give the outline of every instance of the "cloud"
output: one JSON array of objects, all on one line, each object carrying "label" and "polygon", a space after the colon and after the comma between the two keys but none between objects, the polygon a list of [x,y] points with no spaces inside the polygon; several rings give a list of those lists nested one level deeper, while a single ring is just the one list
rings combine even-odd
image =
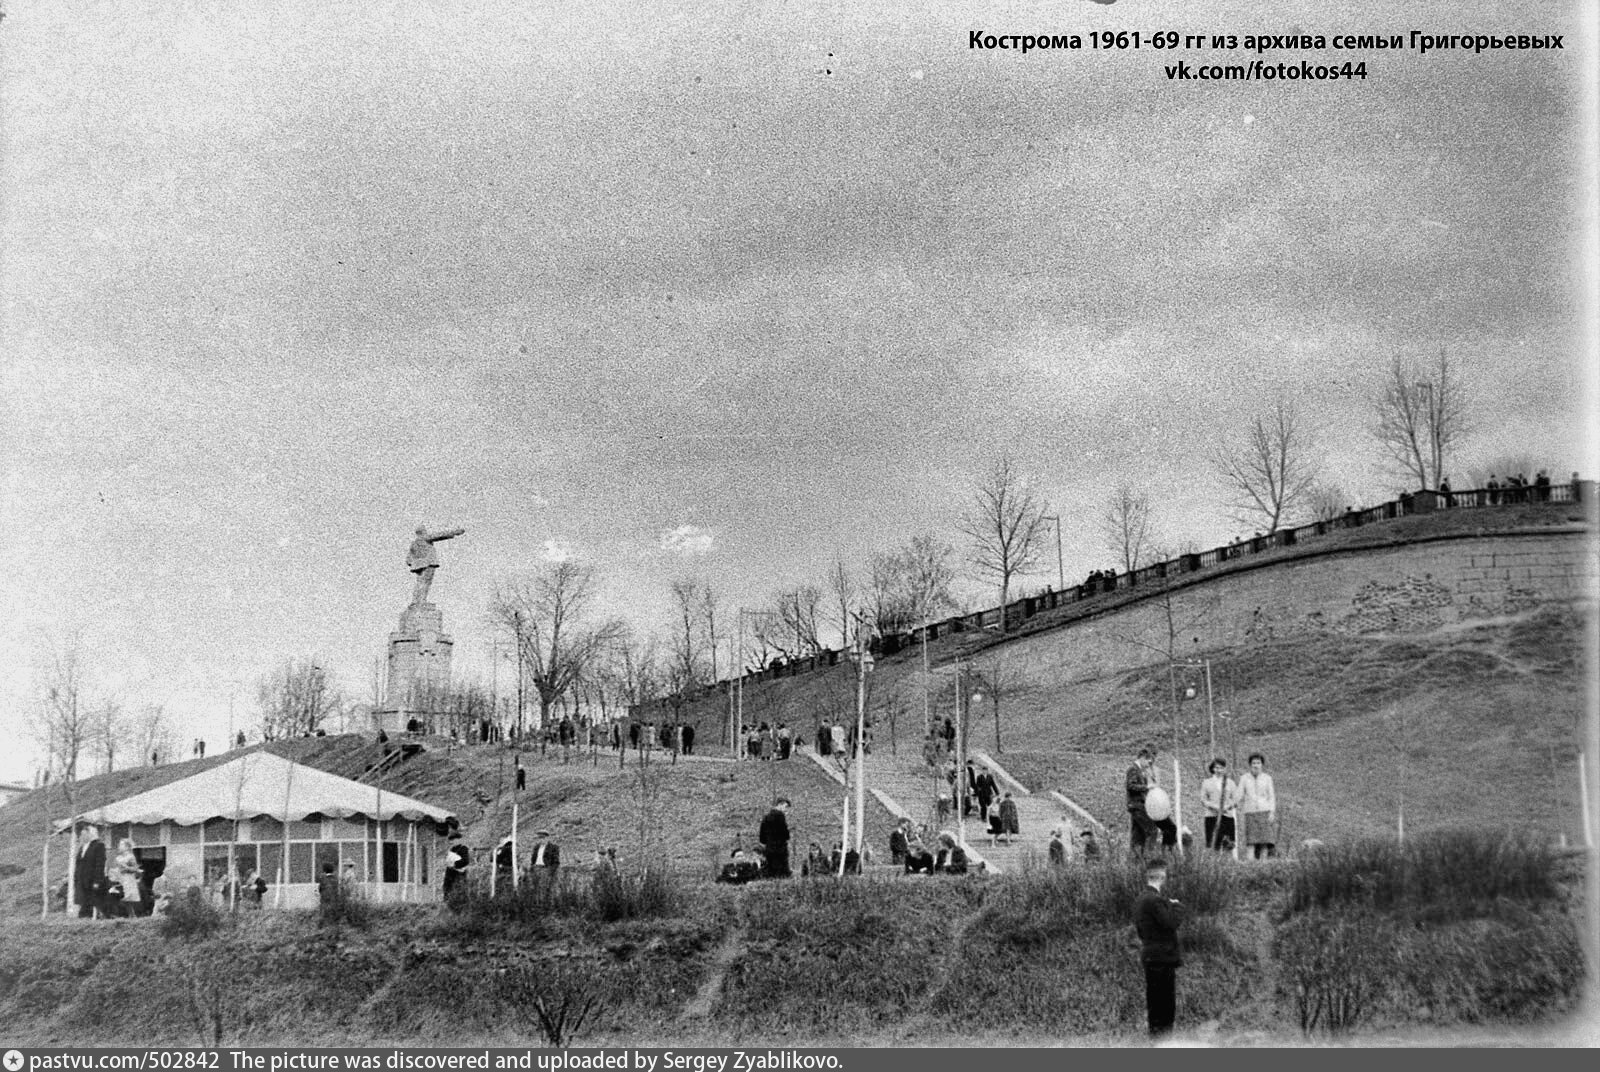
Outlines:
[{"label": "cloud", "polygon": [[660,549],[688,558],[710,553],[714,543],[714,537],[711,532],[692,525],[682,525],[674,529],[662,533],[660,544]]},{"label": "cloud", "polygon": [[565,540],[553,538],[544,542],[542,556],[545,561],[556,563],[564,562],[572,558],[575,552],[571,543]]}]

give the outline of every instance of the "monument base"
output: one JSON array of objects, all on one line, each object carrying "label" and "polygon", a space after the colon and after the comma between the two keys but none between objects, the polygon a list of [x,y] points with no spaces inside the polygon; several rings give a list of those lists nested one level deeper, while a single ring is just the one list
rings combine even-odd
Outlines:
[{"label": "monument base", "polygon": [[398,630],[390,634],[388,651],[386,685],[382,702],[373,712],[374,731],[381,729],[388,733],[406,732],[412,718],[426,726],[433,714],[441,709],[450,684],[450,669],[453,641],[443,631],[443,617],[439,607],[430,603],[413,604],[402,610]]}]

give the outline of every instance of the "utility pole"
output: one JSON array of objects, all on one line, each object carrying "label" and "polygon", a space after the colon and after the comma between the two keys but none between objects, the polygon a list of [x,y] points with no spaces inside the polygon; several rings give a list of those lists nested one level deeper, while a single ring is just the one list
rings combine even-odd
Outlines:
[{"label": "utility pole", "polygon": [[[965,848],[965,806],[967,787],[965,771],[966,761],[966,725],[963,719],[963,700],[966,689],[966,679],[970,674],[970,665],[960,664],[956,671],[957,694],[955,707],[956,725],[955,791],[953,797],[956,814],[958,844]],[[966,697],[966,721],[970,721],[972,705],[983,700],[982,693],[975,692]]]},{"label": "utility pole", "polygon": [[1058,578],[1057,593],[1065,591],[1064,576],[1064,562],[1060,514],[1051,515],[1043,515],[1043,519],[1054,523],[1057,538]]},{"label": "utility pole", "polygon": [[1209,657],[1204,660],[1207,699],[1210,745],[1210,751],[1207,762],[1216,757],[1216,736],[1215,713],[1212,688],[1211,669]]},{"label": "utility pole", "polygon": [[854,844],[859,860],[863,845],[863,833],[865,814],[865,709],[866,673],[873,668],[872,656],[866,651],[865,636],[865,625],[858,614],[854,656],[857,681],[857,716],[855,762],[856,822]]},{"label": "utility pole", "polygon": [[524,735],[525,687],[522,620],[521,611],[514,613],[515,643],[515,657],[517,672],[517,703],[516,728],[519,745]]}]

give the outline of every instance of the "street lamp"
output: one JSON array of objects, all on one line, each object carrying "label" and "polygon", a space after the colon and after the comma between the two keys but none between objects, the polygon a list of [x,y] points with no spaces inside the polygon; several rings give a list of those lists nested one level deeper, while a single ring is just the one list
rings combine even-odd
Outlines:
[{"label": "street lamp", "polygon": [[1057,592],[1065,591],[1063,549],[1061,529],[1061,519],[1059,514],[1042,515],[1043,520],[1054,522],[1057,537],[1058,579]]},{"label": "street lamp", "polygon": [[[954,791],[952,801],[955,809],[958,843],[965,847],[965,800],[967,787],[965,777],[965,732],[963,722],[963,679],[971,674],[971,667],[964,663],[957,666],[943,669],[938,672],[952,674],[955,682],[955,705],[954,710],[955,750]],[[982,701],[983,693],[975,688],[967,697],[967,713],[969,717],[972,705]]]},{"label": "street lamp", "polygon": [[[866,628],[864,619],[859,615],[852,615],[858,620],[854,647],[850,657],[856,668],[857,692],[857,722],[855,738],[855,803],[857,820],[854,835],[854,847],[859,861],[862,854],[865,812],[865,690],[866,674],[873,669],[874,660],[866,648]],[[848,818],[849,802],[847,789],[845,811]],[[843,859],[841,855],[841,875],[843,866]],[[850,836],[847,830],[846,839]]]},{"label": "street lamp", "polygon": [[[1173,660],[1169,662],[1169,679],[1172,697],[1172,739],[1173,759],[1172,820],[1178,832],[1176,850],[1182,854],[1181,769],[1179,758],[1180,735],[1179,730],[1179,696],[1176,681],[1176,669],[1180,666],[1191,669],[1204,669],[1206,688],[1209,727],[1210,757],[1215,757],[1215,716],[1211,686],[1210,663],[1208,658],[1197,658],[1186,660]],[[1193,685],[1186,685],[1183,698],[1190,699],[1195,697],[1197,690]]]},{"label": "street lamp", "polygon": [[[1174,667],[1180,666],[1191,669],[1203,669],[1208,712],[1209,738],[1210,750],[1208,760],[1216,757],[1216,714],[1214,707],[1211,673],[1211,666],[1209,658],[1198,658],[1175,663]],[[1196,687],[1191,684],[1185,688],[1184,699],[1194,699],[1198,693]],[[1176,723],[1174,745],[1176,747]]]}]

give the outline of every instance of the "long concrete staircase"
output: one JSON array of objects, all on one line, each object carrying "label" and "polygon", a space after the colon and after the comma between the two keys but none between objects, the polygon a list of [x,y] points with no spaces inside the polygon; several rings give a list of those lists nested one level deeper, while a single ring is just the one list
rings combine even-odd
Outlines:
[{"label": "long concrete staircase", "polygon": [[968,836],[990,860],[992,868],[1001,873],[1019,873],[1031,867],[1042,868],[1048,865],[1048,847],[1053,829],[1061,828],[1069,860],[1079,856],[1081,843],[1076,836],[1082,829],[1093,827],[1099,835],[1105,833],[1104,827],[1079,806],[1059,794],[1035,792],[1015,779],[997,759],[982,751],[975,751],[971,757],[980,769],[986,768],[994,775],[1002,796],[1009,791],[1018,808],[1020,834],[1008,840],[1000,839],[994,844],[981,824],[969,824]]},{"label": "long concrete staircase", "polygon": [[[974,810],[965,823],[965,846],[975,870],[980,863],[992,874],[1020,873],[1029,866],[1045,867],[1051,830],[1060,825],[1070,854],[1075,854],[1079,846],[1074,834],[1088,825],[1101,829],[1099,823],[1072,803],[1056,795],[1032,793],[984,752],[973,752],[973,761],[993,771],[1002,792],[1011,792],[1018,807],[1020,834],[1009,840],[992,841]],[[867,789],[892,815],[909,817],[916,826],[925,826],[931,831],[957,831],[957,820],[951,810],[940,816],[937,803],[938,793],[948,793],[948,782],[935,778],[920,755],[905,753],[898,755],[873,753],[866,758]],[[888,860],[888,830],[867,831],[867,840],[879,861]],[[806,755],[836,778],[842,778],[838,765],[807,751]]]}]

